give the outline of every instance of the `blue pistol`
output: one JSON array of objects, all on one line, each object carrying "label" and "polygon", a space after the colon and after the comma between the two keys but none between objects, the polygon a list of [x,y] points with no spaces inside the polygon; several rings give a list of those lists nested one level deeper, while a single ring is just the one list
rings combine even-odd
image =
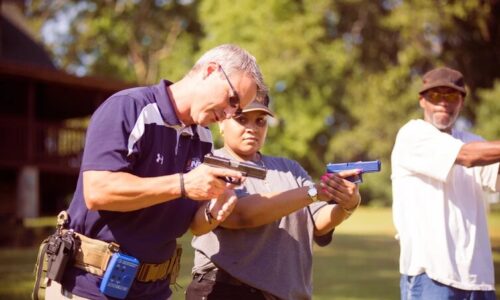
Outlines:
[{"label": "blue pistol", "polygon": [[354,183],[358,183],[362,182],[362,174],[365,173],[379,172],[381,169],[381,163],[378,159],[374,161],[362,161],[358,162],[336,163],[328,163],[326,167],[328,173],[336,173],[347,170],[359,169],[362,170],[360,174],[356,176],[352,176],[347,178],[346,179]]}]

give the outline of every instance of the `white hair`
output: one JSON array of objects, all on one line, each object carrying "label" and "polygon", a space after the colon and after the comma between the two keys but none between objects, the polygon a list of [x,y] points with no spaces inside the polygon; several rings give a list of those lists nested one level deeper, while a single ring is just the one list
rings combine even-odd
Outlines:
[{"label": "white hair", "polygon": [[262,74],[254,56],[253,56],[245,50],[238,46],[233,44],[223,44],[209,50],[202,55],[195,64],[190,72],[196,72],[206,64],[214,62],[220,64],[226,73],[228,75],[234,72],[242,72],[248,74],[255,82],[257,86],[257,94],[256,101],[262,101],[267,93],[268,92],[267,87],[264,82]]}]

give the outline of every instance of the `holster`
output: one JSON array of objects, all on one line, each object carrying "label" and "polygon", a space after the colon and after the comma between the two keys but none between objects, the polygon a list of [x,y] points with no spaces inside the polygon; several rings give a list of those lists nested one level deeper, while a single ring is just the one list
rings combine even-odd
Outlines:
[{"label": "holster", "polygon": [[41,243],[37,256],[37,259],[34,270],[35,277],[34,288],[32,294],[32,300],[41,300],[45,299],[45,292],[47,287],[48,281],[47,276],[48,258],[46,254],[46,250],[48,243],[48,238]]},{"label": "holster", "polygon": [[[42,242],[39,249],[35,266],[35,282],[32,297],[34,300],[41,299],[45,299],[45,291],[47,287],[49,279],[47,276],[50,258],[49,259],[47,251],[51,244],[51,238],[57,235],[65,235],[70,231],[75,240],[74,246],[71,257],[70,263],[76,267],[98,276],[103,276],[111,257],[114,253],[119,251],[119,245],[115,243],[110,243],[95,239],[90,238],[71,230],[59,229],[56,233],[50,236]],[[161,263],[141,263],[135,279],[140,282],[152,282],[169,278],[171,286],[175,284],[180,268],[180,261],[182,253],[182,248],[180,244],[177,244],[174,253],[171,258]]]}]

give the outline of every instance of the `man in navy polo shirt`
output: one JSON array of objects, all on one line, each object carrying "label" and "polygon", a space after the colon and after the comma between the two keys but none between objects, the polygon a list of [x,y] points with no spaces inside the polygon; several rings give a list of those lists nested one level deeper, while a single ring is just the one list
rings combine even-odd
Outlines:
[{"label": "man in navy polo shirt", "polygon": [[[161,264],[173,257],[176,247],[176,238],[182,235],[190,228],[197,233],[209,232],[218,223],[203,219],[206,200],[215,199],[216,205],[211,205],[211,214],[221,222],[231,211],[236,199],[231,186],[219,178],[229,177],[241,180],[242,174],[232,170],[212,167],[202,164],[203,156],[213,149],[211,133],[205,126],[225,118],[230,118],[254,99],[260,99],[266,92],[261,73],[254,57],[244,50],[234,45],[221,45],[206,52],[183,79],[174,83],[164,80],[154,86],[133,88],[116,93],[104,102],[93,115],[88,130],[80,174],[74,196],[68,211],[70,222],[68,227],[78,233],[94,240],[118,244],[122,253],[135,257],[143,264]],[[47,298],[52,297],[78,299],[108,299],[99,289],[101,278],[90,266],[78,266],[78,258],[76,264],[66,268],[61,285],[52,281],[47,290]],[[163,278],[156,274],[145,274],[146,280],[135,280],[126,299],[166,299],[170,298],[169,277]]]}]

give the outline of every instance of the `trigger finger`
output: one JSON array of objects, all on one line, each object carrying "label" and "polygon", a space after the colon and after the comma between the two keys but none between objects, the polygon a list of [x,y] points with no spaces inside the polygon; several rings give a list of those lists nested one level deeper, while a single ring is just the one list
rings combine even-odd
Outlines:
[{"label": "trigger finger", "polygon": [[361,171],[360,169],[351,169],[353,170],[348,170],[342,171],[337,174],[343,178],[345,178],[358,175],[362,172]]}]

